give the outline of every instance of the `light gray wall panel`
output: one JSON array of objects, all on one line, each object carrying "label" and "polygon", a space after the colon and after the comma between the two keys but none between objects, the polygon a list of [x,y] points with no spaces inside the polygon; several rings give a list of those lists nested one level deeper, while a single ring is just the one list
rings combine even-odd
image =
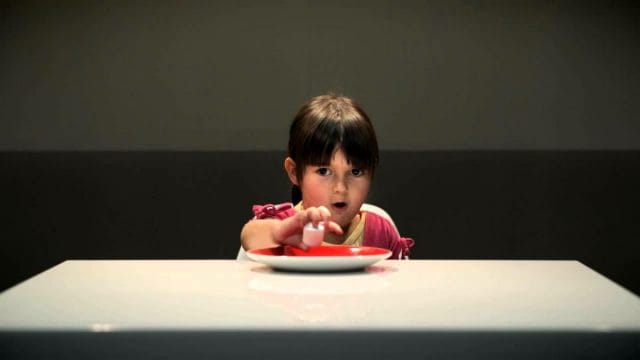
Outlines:
[{"label": "light gray wall panel", "polygon": [[377,125],[382,149],[394,150],[467,149],[639,149],[640,137],[639,7],[633,1],[377,1],[119,1],[97,2],[80,1],[48,2],[11,1],[0,5],[0,150],[279,150],[285,147],[288,123],[299,105],[308,97],[331,90],[353,96],[361,102]]}]

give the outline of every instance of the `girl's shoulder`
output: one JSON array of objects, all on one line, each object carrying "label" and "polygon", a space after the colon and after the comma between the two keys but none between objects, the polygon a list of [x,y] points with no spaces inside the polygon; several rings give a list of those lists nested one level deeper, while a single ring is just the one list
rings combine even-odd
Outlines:
[{"label": "girl's shoulder", "polygon": [[375,212],[370,212],[365,210],[361,212],[366,213],[365,218],[365,231],[368,232],[384,233],[386,238],[390,235],[397,234],[398,237],[399,235],[398,231],[395,226],[392,220],[388,217]]},{"label": "girl's shoulder", "polygon": [[364,203],[361,207],[361,211],[370,214],[374,214],[386,220],[395,228],[395,224],[393,220],[389,214],[382,208],[378,206],[368,203]]},{"label": "girl's shoulder", "polygon": [[297,211],[292,203],[286,202],[287,203],[273,204],[257,205],[253,205],[252,210],[254,214],[254,219],[265,219],[270,218],[285,219],[292,216],[296,214]]},{"label": "girl's shoulder", "polygon": [[366,212],[364,231],[364,238],[363,245],[386,248],[392,251],[391,259],[404,259],[409,257],[410,249],[415,243],[413,239],[401,236],[391,219],[377,213],[364,211]]}]

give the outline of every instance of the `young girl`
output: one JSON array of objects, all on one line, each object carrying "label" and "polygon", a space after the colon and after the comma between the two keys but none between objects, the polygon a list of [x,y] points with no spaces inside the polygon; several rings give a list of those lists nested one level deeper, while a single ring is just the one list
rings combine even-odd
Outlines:
[{"label": "young girl", "polygon": [[283,245],[293,245],[304,249],[308,247],[302,242],[303,227],[308,223],[324,224],[325,232],[323,245],[339,244],[346,245],[383,247],[391,250],[393,259],[407,258],[414,241],[400,236],[395,226],[387,216],[361,209],[366,199],[378,160],[378,148],[376,136],[369,118],[356,102],[346,97],[330,94],[312,98],[299,110],[290,127],[288,153],[284,163],[284,168],[292,184],[292,204],[253,206],[255,217],[244,226],[241,233],[241,243],[245,250]]}]

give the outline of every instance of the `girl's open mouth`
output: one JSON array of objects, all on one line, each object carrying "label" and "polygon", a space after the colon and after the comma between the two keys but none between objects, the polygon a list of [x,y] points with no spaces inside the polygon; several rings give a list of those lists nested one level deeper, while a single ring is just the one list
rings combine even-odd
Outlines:
[{"label": "girl's open mouth", "polygon": [[337,203],[333,203],[332,206],[338,209],[342,209],[346,208],[347,204],[344,202],[335,202]]}]

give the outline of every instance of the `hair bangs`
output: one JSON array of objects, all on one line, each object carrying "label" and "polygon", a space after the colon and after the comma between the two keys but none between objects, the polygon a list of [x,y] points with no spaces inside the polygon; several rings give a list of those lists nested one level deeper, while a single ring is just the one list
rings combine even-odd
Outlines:
[{"label": "hair bangs", "polygon": [[378,146],[372,127],[362,127],[362,123],[354,120],[333,121],[329,119],[324,119],[318,122],[317,126],[309,135],[304,144],[304,148],[312,151],[302,151],[303,156],[302,161],[305,165],[325,166],[330,164],[334,154],[339,149],[343,149],[348,162],[357,167],[373,172],[377,166],[378,160]]},{"label": "hair bangs", "polygon": [[315,127],[308,135],[303,145],[302,160],[305,165],[313,165],[317,166],[324,165],[329,165],[336,149],[339,144],[342,137],[343,131],[339,122],[331,121],[327,119],[323,119],[318,122]]},{"label": "hair bangs", "polygon": [[343,133],[341,137],[341,146],[349,162],[356,167],[374,172],[378,162],[378,147],[375,134],[371,126],[363,127],[360,122],[347,120],[341,122]]}]

